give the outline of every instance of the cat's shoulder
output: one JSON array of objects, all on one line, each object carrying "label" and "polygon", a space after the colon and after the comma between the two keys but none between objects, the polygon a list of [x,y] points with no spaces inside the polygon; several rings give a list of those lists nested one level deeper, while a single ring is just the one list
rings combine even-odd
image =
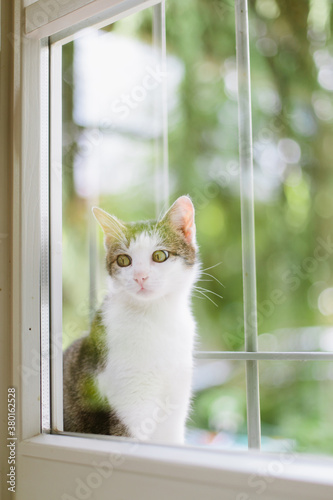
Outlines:
[{"label": "cat's shoulder", "polygon": [[71,363],[72,366],[76,364],[82,367],[88,368],[92,370],[100,369],[104,364],[106,359],[107,353],[106,330],[104,324],[101,311],[97,311],[91,325],[89,334],[82,337],[74,341],[64,352],[64,365]]}]

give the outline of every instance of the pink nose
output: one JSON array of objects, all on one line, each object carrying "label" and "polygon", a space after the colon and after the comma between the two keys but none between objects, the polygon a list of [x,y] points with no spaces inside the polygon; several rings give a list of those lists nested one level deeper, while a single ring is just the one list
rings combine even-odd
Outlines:
[{"label": "pink nose", "polygon": [[134,279],[141,287],[142,288],[143,288],[144,280],[145,282],[148,278],[149,277],[141,274],[138,274]]}]

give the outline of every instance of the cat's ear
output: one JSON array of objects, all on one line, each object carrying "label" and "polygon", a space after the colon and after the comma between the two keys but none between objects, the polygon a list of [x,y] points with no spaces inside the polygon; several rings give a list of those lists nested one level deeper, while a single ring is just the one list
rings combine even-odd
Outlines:
[{"label": "cat's ear", "polygon": [[163,219],[167,220],[176,230],[181,232],[185,239],[188,244],[196,245],[195,240],[196,229],[194,220],[195,212],[193,204],[191,200],[188,196],[182,196],[177,199],[165,215]]},{"label": "cat's ear", "polygon": [[104,241],[105,247],[108,248],[114,241],[118,241],[124,238],[124,232],[126,228],[121,221],[114,216],[112,216],[103,210],[97,207],[93,207],[92,211],[95,218],[100,225],[103,231],[105,236]]}]

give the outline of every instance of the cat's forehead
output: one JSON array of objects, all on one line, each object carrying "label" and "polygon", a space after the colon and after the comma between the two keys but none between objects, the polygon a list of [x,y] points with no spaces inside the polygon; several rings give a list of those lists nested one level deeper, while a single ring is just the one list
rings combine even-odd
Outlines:
[{"label": "cat's forehead", "polygon": [[129,253],[138,252],[151,252],[159,248],[167,250],[175,255],[182,257],[188,265],[193,265],[196,260],[196,251],[195,246],[187,243],[181,232],[172,228],[168,221],[162,221],[151,221],[131,223],[126,226],[126,246],[129,252]]},{"label": "cat's forehead", "polygon": [[128,243],[129,243],[128,247],[130,251],[149,250],[158,246],[161,244],[161,239],[156,231],[143,231],[136,234],[130,239]]}]

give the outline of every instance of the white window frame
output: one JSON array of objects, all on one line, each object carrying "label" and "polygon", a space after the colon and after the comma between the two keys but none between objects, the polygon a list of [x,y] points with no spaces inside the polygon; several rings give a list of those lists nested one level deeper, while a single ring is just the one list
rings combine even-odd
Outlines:
[{"label": "white window frame", "polygon": [[[189,447],[172,447],[130,442],[119,438],[96,438],[41,433],[41,390],[40,363],[41,299],[48,297],[48,291],[41,287],[41,236],[46,230],[45,222],[40,216],[43,202],[41,184],[43,180],[42,167],[48,156],[43,149],[47,109],[41,100],[50,98],[41,84],[49,46],[42,40],[46,37],[70,36],[92,18],[100,22],[124,12],[134,12],[142,0],[40,0],[22,10],[21,0],[13,0],[12,5],[14,20],[13,32],[14,60],[12,85],[13,101],[13,143],[12,147],[13,193],[12,285],[13,289],[12,324],[13,345],[12,352],[12,382],[17,391],[17,449],[18,455],[17,500],[90,498],[141,499],[151,498],[196,500],[204,498],[232,500],[299,498],[311,500],[331,499],[333,490],[332,459],[283,454],[274,455],[255,452],[225,452]],[[201,357],[243,359],[251,362],[260,359],[281,359],[274,353],[202,353]],[[246,0],[235,0],[238,6],[246,11]],[[298,359],[299,353],[288,354],[288,359]],[[11,493],[4,489],[4,498],[10,498]],[[318,353],[309,353],[311,360]],[[26,22],[26,32],[22,26],[22,21]],[[157,3],[149,0],[145,5]]]}]

